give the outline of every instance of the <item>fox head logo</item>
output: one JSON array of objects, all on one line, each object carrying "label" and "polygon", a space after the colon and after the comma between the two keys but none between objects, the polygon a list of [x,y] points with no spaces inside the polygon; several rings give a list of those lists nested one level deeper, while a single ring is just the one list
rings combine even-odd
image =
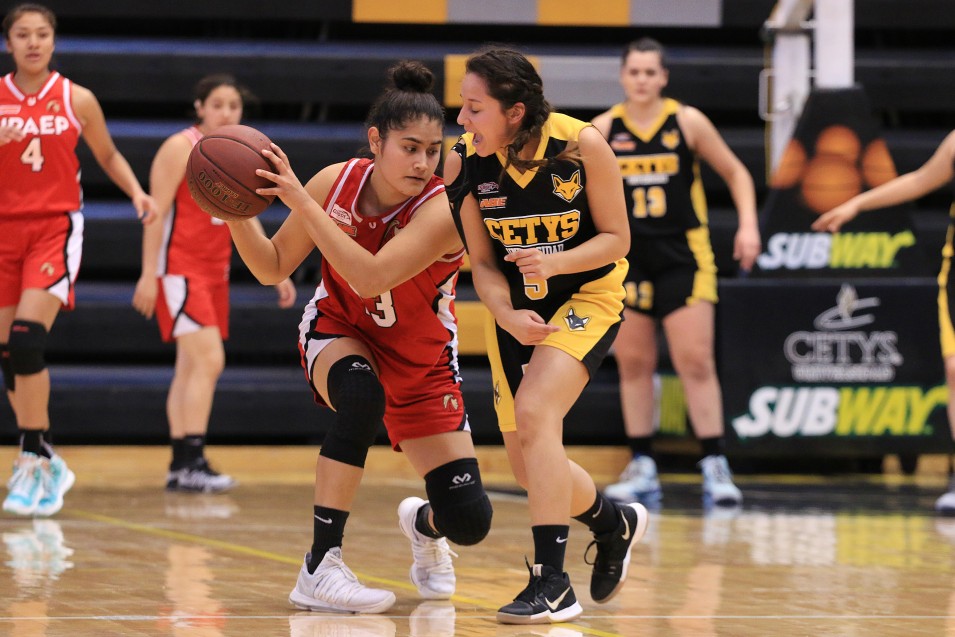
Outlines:
[{"label": "fox head logo", "polygon": [[563,180],[557,175],[552,173],[552,179],[554,187],[553,193],[567,202],[572,202],[582,189],[580,181],[580,172],[578,169],[567,182]]},{"label": "fox head logo", "polygon": [[564,319],[571,331],[585,331],[587,323],[591,320],[590,317],[582,317],[576,314],[574,309],[572,306],[568,311],[567,315],[564,316]]},{"label": "fox head logo", "polygon": [[680,145],[680,134],[679,129],[675,129],[668,131],[664,131],[661,135],[661,142],[663,146],[670,150],[674,149]]}]

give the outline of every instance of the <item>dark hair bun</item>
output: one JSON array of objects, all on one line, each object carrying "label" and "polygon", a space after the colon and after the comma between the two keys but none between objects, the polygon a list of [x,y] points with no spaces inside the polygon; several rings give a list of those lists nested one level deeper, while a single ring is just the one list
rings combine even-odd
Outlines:
[{"label": "dark hair bun", "polygon": [[411,92],[426,93],[431,92],[434,85],[434,76],[430,69],[420,62],[404,60],[398,63],[389,69],[389,74],[392,83],[397,90]]}]

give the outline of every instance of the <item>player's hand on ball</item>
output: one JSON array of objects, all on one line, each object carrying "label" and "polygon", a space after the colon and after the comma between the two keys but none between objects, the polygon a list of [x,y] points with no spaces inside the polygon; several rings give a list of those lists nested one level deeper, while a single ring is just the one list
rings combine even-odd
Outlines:
[{"label": "player's hand on ball", "polygon": [[256,189],[257,194],[267,196],[271,195],[278,196],[291,210],[300,209],[313,200],[293,171],[287,156],[278,145],[271,143],[271,149],[265,149],[261,152],[275,166],[275,171],[271,172],[261,169],[256,170],[256,174],[273,182],[276,186]]}]

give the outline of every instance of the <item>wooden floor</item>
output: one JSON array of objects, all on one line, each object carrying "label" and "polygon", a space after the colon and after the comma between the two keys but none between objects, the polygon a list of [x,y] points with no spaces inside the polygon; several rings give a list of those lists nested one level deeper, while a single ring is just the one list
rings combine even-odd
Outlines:
[{"label": "wooden floor", "polygon": [[[79,476],[62,512],[52,519],[0,518],[4,549],[0,571],[0,634],[16,637],[110,635],[194,637],[255,636],[321,637],[618,636],[692,637],[841,636],[955,637],[955,519],[935,518],[931,505],[946,481],[940,472],[843,477],[739,476],[747,500],[742,510],[702,510],[698,475],[664,475],[665,500],[644,540],[634,549],[629,582],[608,605],[595,605],[588,596],[589,568],[583,559],[588,537],[582,527],[573,526],[566,565],[585,612],[576,622],[551,626],[506,627],[495,622],[493,612],[527,584],[523,555],[532,553],[525,499],[514,492],[500,450],[482,449],[480,458],[495,508],[493,529],[484,544],[457,550],[458,589],[451,602],[422,602],[407,577],[411,550],[396,526],[395,507],[407,495],[423,495],[423,486],[406,468],[402,457],[375,448],[358,504],[349,521],[344,548],[346,562],[365,582],[394,590],[399,601],[385,616],[340,616],[298,612],[286,600],[311,539],[311,485],[315,448],[212,448],[209,455],[217,466],[237,476],[243,482],[232,494],[216,496],[165,494],[161,488],[168,451],[162,448],[65,447],[59,450]],[[620,450],[576,449],[571,453],[602,481],[610,480],[623,462]],[[15,450],[1,450],[0,466],[8,467]]]}]

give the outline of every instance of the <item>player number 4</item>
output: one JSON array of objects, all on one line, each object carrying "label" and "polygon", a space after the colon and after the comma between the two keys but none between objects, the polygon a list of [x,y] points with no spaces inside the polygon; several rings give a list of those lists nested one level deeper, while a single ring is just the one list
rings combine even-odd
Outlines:
[{"label": "player number 4", "polygon": [[44,158],[42,152],[40,138],[35,136],[27,145],[20,157],[20,160],[23,164],[30,165],[33,172],[40,172],[44,162]]}]

